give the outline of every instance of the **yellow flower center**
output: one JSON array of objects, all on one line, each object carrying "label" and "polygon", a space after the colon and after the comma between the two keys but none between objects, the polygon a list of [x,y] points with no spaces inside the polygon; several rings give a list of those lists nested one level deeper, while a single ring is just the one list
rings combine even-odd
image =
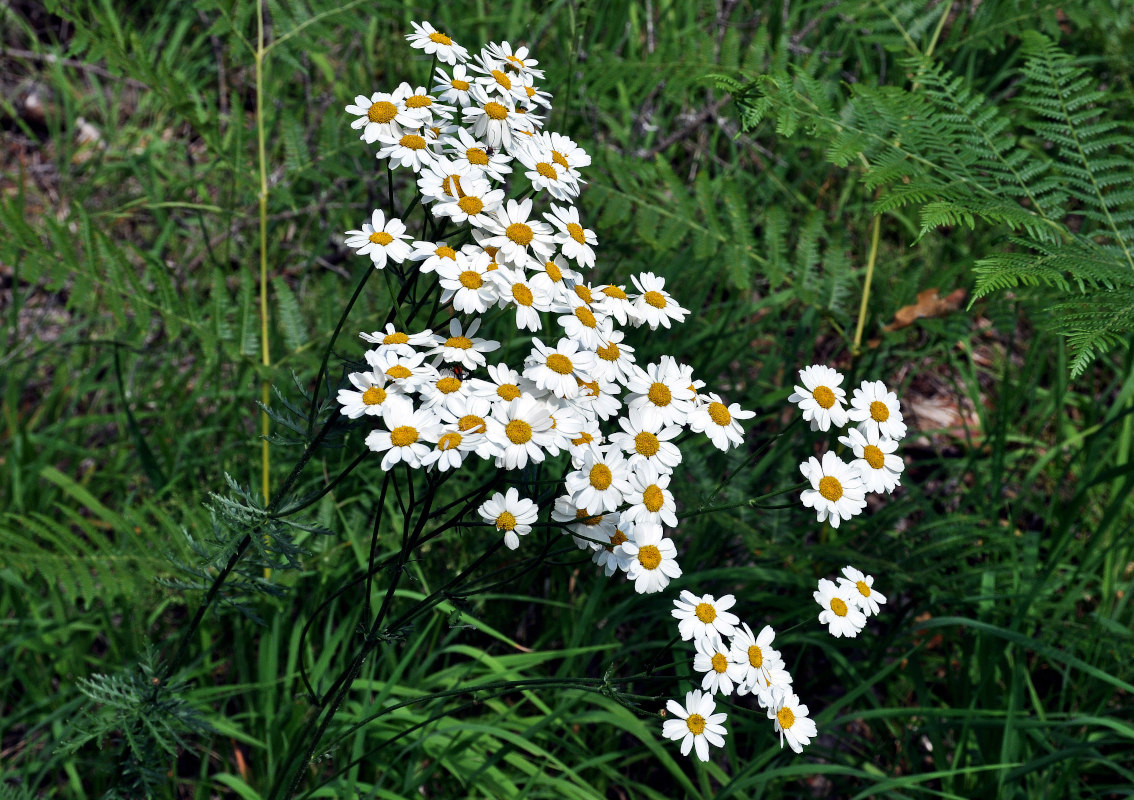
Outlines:
[{"label": "yellow flower center", "polygon": [[412,373],[409,369],[402,365],[394,365],[386,370],[385,374],[394,379],[403,379],[411,377]]},{"label": "yellow flower center", "polygon": [[432,98],[426,95],[412,95],[406,99],[406,106],[409,108],[418,108],[429,107],[432,103]]},{"label": "yellow flower center", "polygon": [[628,299],[626,292],[621,287],[613,285],[604,286],[601,291],[607,296],[615,299],[624,300]]},{"label": "yellow flower center", "polygon": [[380,405],[386,398],[386,392],[382,387],[372,386],[362,394],[362,400],[365,405]]},{"label": "yellow flower center", "polygon": [[651,571],[658,568],[662,560],[661,553],[657,546],[651,545],[647,545],[639,549],[638,559],[642,566],[646,569]]},{"label": "yellow flower center", "polygon": [[864,449],[864,453],[863,457],[873,469],[882,469],[885,462],[885,455],[881,449],[874,445],[866,445]]},{"label": "yellow flower center", "polygon": [[731,416],[727,408],[724,404],[717,402],[713,402],[709,404],[707,411],[713,422],[720,426],[727,426],[731,421]]},{"label": "yellow flower center", "polygon": [[835,478],[831,476],[826,476],[820,479],[818,490],[822,497],[831,502],[836,502],[843,496],[843,488],[840,482]]},{"label": "yellow flower center", "polygon": [[534,301],[534,297],[530,289],[522,283],[517,283],[512,286],[512,292],[514,300],[520,305],[531,307]]},{"label": "yellow flower center", "polygon": [[830,608],[838,617],[845,617],[848,612],[848,607],[844,601],[837,597],[833,597],[830,601]]},{"label": "yellow flower center", "polygon": [[454,336],[447,339],[444,346],[458,349],[467,350],[473,348],[473,342],[468,338],[464,336]]},{"label": "yellow flower center", "polygon": [[375,231],[368,237],[370,242],[376,244],[383,246],[389,245],[394,240],[393,236],[383,231]]},{"label": "yellow flower center", "polygon": [[648,458],[657,454],[660,448],[660,442],[655,434],[648,432],[640,432],[635,437],[635,449],[637,453]]},{"label": "yellow flower center", "polygon": [[573,365],[571,361],[568,357],[558,353],[552,353],[547,357],[546,364],[549,369],[556,373],[563,375],[570,374],[573,370]]},{"label": "yellow flower center", "polygon": [[516,222],[509,225],[506,229],[506,234],[509,239],[515,243],[525,247],[533,241],[533,232],[531,227],[523,223]]},{"label": "yellow flower center", "polygon": [[522,69],[524,65],[523,61],[517,57],[513,55],[508,55],[504,57],[510,62],[509,66],[511,66],[516,69]]},{"label": "yellow flower center", "polygon": [[505,431],[508,438],[513,444],[524,444],[531,440],[532,436],[532,426],[524,420],[511,420],[506,426]]},{"label": "yellow flower center", "polygon": [[483,211],[484,207],[483,201],[476,197],[472,196],[466,196],[459,199],[457,204],[463,213],[469,216],[474,216],[479,214]]},{"label": "yellow flower center", "polygon": [[525,86],[524,88],[527,95],[529,99],[535,96],[537,89],[533,86]]},{"label": "yellow flower center", "polygon": [[552,153],[552,158],[553,162],[559,165],[564,169],[569,169],[569,163],[564,155],[557,151],[553,150]]},{"label": "yellow flower center", "polygon": [[482,249],[489,255],[491,259],[495,260],[497,254],[500,248],[489,245],[485,245]]},{"label": "yellow flower center", "polygon": [[647,487],[643,493],[643,504],[649,512],[656,513],[664,507],[664,494],[660,487],[655,484]]},{"label": "yellow flower center", "polygon": [[578,297],[588,304],[593,303],[593,296],[590,287],[581,284],[574,286],[574,290]]},{"label": "yellow flower center", "polygon": [[666,407],[672,402],[672,394],[668,387],[664,384],[659,382],[653,382],[649,388],[647,396],[651,403],[659,407]]},{"label": "yellow flower center", "polygon": [[490,118],[497,121],[506,119],[508,114],[507,108],[503,105],[494,101],[490,101],[485,104],[483,109],[486,115]]},{"label": "yellow flower center", "polygon": [[497,395],[506,401],[510,401],[515,398],[520,397],[522,393],[520,389],[514,384],[501,384],[496,391]]},{"label": "yellow flower center", "polygon": [[713,670],[719,673],[726,673],[728,666],[728,659],[723,653],[719,653],[714,654],[711,660]]},{"label": "yellow flower center", "polygon": [[463,271],[459,276],[459,281],[465,289],[476,290],[482,287],[484,282],[480,275],[473,271]]},{"label": "yellow flower center", "polygon": [[432,32],[428,37],[432,42],[447,46],[452,44],[452,40],[447,36],[439,32]]},{"label": "yellow flower center", "polygon": [[486,424],[484,419],[475,415],[464,415],[458,421],[458,428],[463,432],[486,432]]},{"label": "yellow flower center", "polygon": [[616,529],[613,535],[610,536],[610,545],[606,548],[609,550],[613,550],[613,548],[627,541],[628,539],[626,535],[620,529]]},{"label": "yellow flower center", "polygon": [[443,451],[458,448],[464,438],[458,432],[448,432],[441,436],[437,444],[437,449]]},{"label": "yellow flower center", "polygon": [[836,398],[834,392],[829,388],[825,386],[818,386],[812,393],[815,400],[819,406],[825,409],[829,409],[835,404]]},{"label": "yellow flower center", "polygon": [[601,359],[613,362],[618,360],[620,357],[620,352],[617,344],[612,342],[608,345],[597,348],[596,353]]},{"label": "yellow flower center", "polygon": [[658,309],[662,309],[666,307],[666,299],[662,293],[655,291],[647,291],[643,296],[647,304]]},{"label": "yellow flower center", "polygon": [[495,523],[497,529],[500,530],[513,531],[517,524],[514,515],[510,512],[504,511],[496,518]]},{"label": "yellow flower center", "polygon": [[379,101],[371,105],[368,110],[368,120],[373,123],[384,124],[388,123],[394,119],[397,113],[397,107],[392,103],[388,101]]},{"label": "yellow flower center", "polygon": [[706,725],[705,719],[700,714],[692,714],[685,720],[689,731],[695,735],[700,735],[704,732]]},{"label": "yellow flower center", "polygon": [[406,447],[416,442],[418,438],[418,432],[413,426],[397,426],[391,432],[391,442],[394,447]]},{"label": "yellow flower center", "polygon": [[581,244],[585,244],[585,233],[583,228],[579,224],[572,222],[567,224],[566,228],[568,233],[572,239]]},{"label": "yellow flower center", "polygon": [[437,381],[436,388],[443,394],[448,394],[459,391],[462,383],[458,378],[451,376],[446,376]]},{"label": "yellow flower center", "polygon": [[870,405],[870,414],[872,419],[877,422],[884,422],[888,420],[890,413],[886,404],[880,401],[873,401]]},{"label": "yellow flower center", "polygon": [[562,281],[562,273],[558,265],[551,261],[547,261],[545,264],[545,272],[553,282],[558,283]]},{"label": "yellow flower center", "polygon": [[585,327],[593,329],[597,327],[597,320],[591,311],[584,306],[580,306],[574,311],[575,315]]},{"label": "yellow flower center", "polygon": [[546,162],[539,162],[536,166],[536,172],[543,177],[550,180],[557,180],[558,178],[555,168],[550,164]]},{"label": "yellow flower center", "polygon": [[499,70],[492,70],[491,73],[499,85],[501,85],[504,89],[509,90],[511,89],[511,81],[506,74]]},{"label": "yellow flower center", "polygon": [[756,645],[753,645],[749,647],[747,652],[750,665],[756,668],[762,667],[763,657],[761,648]]},{"label": "yellow flower center", "polygon": [[578,446],[584,445],[593,442],[594,438],[592,435],[585,431],[583,431],[578,438],[570,440],[572,444]]},{"label": "yellow flower center", "polygon": [[469,148],[466,152],[466,159],[472,164],[481,166],[488,165],[491,161],[485,151],[479,148]]},{"label": "yellow flower center", "polygon": [[399,142],[401,146],[414,150],[420,150],[426,148],[426,140],[421,136],[414,134],[407,134],[402,136]]},{"label": "yellow flower center", "polygon": [[576,379],[580,388],[585,388],[590,392],[590,396],[597,397],[601,394],[598,381],[583,381],[577,377]]},{"label": "yellow flower center", "polygon": [[603,517],[602,513],[593,515],[586,509],[580,509],[576,511],[576,520],[586,526],[591,527],[601,524]]},{"label": "yellow flower center", "polygon": [[409,342],[409,338],[407,334],[400,332],[395,332],[385,336],[383,339],[383,344],[391,345],[394,344],[405,344]]},{"label": "yellow flower center", "polygon": [[454,249],[446,245],[442,245],[435,249],[435,255],[442,258],[447,258],[455,261],[455,257],[456,253]]},{"label": "yellow flower center", "polygon": [[856,586],[861,595],[865,597],[869,597],[872,592],[871,588],[863,581],[856,581]]},{"label": "yellow flower center", "polygon": [[786,730],[791,728],[794,724],[795,720],[794,713],[786,706],[779,710],[776,715],[782,729]]},{"label": "yellow flower center", "polygon": [[457,78],[453,78],[450,83],[451,87],[459,91],[468,91],[470,87],[469,82]]},{"label": "yellow flower center", "polygon": [[463,198],[465,194],[460,184],[460,175],[448,175],[442,182],[442,186],[447,195],[451,197],[458,197]]},{"label": "yellow flower center", "polygon": [[610,487],[613,478],[611,470],[605,464],[595,464],[591,469],[589,475],[589,481],[592,486],[600,491],[604,491]]},{"label": "yellow flower center", "polygon": [[710,624],[715,620],[717,613],[715,607],[708,603],[702,602],[695,607],[695,614],[700,621],[706,624]]}]

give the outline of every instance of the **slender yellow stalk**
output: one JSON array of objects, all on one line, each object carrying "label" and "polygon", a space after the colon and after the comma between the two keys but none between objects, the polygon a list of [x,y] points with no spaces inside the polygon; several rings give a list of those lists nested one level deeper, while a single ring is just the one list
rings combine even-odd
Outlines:
[{"label": "slender yellow stalk", "polygon": [[870,290],[877,254],[880,230],[880,215],[875,215],[873,224],[871,244],[868,258],[866,275],[852,349],[852,355],[857,356],[861,350],[861,340],[867,313]]},{"label": "slender yellow stalk", "polygon": [[[263,113],[263,94],[265,45],[264,40],[264,15],[263,0],[257,0],[257,48],[255,53],[256,121],[258,145],[259,195],[260,269],[259,287],[261,342],[261,360],[264,371],[262,382],[261,401],[266,408],[270,402],[270,382],[268,378],[268,370],[271,364],[268,316],[267,233],[267,211],[268,189],[266,157],[265,128]],[[270,451],[267,437],[270,432],[270,420],[265,410],[261,411],[262,454],[261,487],[264,503],[270,503]],[[270,578],[271,570],[265,567],[264,578]]]}]

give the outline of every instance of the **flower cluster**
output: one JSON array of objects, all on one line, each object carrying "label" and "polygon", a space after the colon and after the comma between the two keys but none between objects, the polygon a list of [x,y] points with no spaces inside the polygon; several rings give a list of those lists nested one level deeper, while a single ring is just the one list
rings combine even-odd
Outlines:
[{"label": "flower cluster", "polygon": [[841,428],[852,422],[858,424],[837,440],[852,450],[855,459],[848,464],[831,451],[823,454],[822,461],[813,457],[799,466],[803,476],[812,486],[800,496],[805,507],[815,508],[819,523],[828,520],[837,529],[841,522],[862,512],[866,506],[865,494],[869,492],[890,493],[899,485],[904,462],[896,453],[899,440],[905,436],[906,430],[896,393],[889,391],[881,381],[864,381],[854,393],[849,410],[845,406],[846,391],[840,387],[844,377],[832,368],[821,365],[812,365],[799,371],[800,382],[788,399],[798,405],[811,429],[826,432],[833,426]]},{"label": "flower cluster", "polygon": [[[519,470],[565,453],[571,462],[551,515],[609,576],[621,571],[640,593],[658,592],[681,573],[674,544],[664,530],[677,525],[676,504],[668,484],[683,455],[674,440],[685,431],[702,434],[723,451],[743,443],[742,421],[754,415],[704,389],[691,367],[667,356],[643,365],[625,340],[626,328],[667,328],[684,320],[688,312],[667,292],[665,279],[650,272],[631,276],[629,285],[593,283],[584,273],[595,267],[597,239],[573,205],[591,157],[569,138],[543,128],[552,97],[536,83],[544,76],[525,48],[492,43],[474,56],[427,23],[415,24],[409,42],[452,68],[437,68],[431,90],[404,83],[392,92],[358,96],[347,109],[364,141],[378,144],[377,157],[394,170],[408,170],[433,221],[431,238],[413,241],[403,221],[376,210],[360,230],[348,231],[346,243],[376,266],[410,265],[402,279],[435,273],[442,307],[451,315],[447,335],[430,330],[404,331],[391,327],[362,336],[375,347],[364,355],[370,370],[349,374],[350,387],[338,393],[343,415],[372,417],[376,426],[365,440],[387,470],[400,462],[414,468],[445,471],[458,468],[470,457],[492,461],[499,470]],[[506,547],[515,548],[537,520],[537,505],[514,488],[494,495],[479,508],[480,517],[503,534]],[[519,331],[533,335],[522,364],[487,363],[500,342],[474,336],[493,309],[509,340]]]},{"label": "flower cluster", "polygon": [[822,609],[819,615],[819,623],[828,625],[829,632],[836,637],[855,637],[865,626],[867,617],[880,613],[879,605],[887,603],[885,596],[873,589],[874,578],[848,565],[842,569],[842,577],[838,577],[838,584],[826,579],[821,579],[813,596]]}]

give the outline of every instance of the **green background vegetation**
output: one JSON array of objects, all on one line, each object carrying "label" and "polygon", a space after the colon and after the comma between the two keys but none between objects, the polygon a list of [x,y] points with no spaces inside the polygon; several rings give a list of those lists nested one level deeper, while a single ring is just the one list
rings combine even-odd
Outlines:
[{"label": "green background vegetation", "polygon": [[[264,379],[300,409],[337,319],[366,264],[343,247],[342,236],[385,200],[385,177],[341,110],[355,95],[426,79],[429,60],[408,50],[409,20],[428,19],[471,49],[502,39],[531,44],[557,104],[547,126],[571,135],[594,156],[579,208],[601,242],[595,280],[624,282],[641,270],[662,273],[691,316],[677,334],[637,332],[639,362],[673,352],[723,395],[754,412],[748,446],[767,444],[792,417],[786,401],[799,366],[822,362],[897,389],[911,424],[902,492],[837,531],[822,529],[805,508],[736,509],[688,518],[676,536],[685,576],[674,588],[736,595],[742,619],[770,624],[821,733],[801,757],[780,749],[770,721],[741,704],[730,710],[728,745],[703,769],[661,739],[656,710],[689,687],[691,648],[664,651],[672,629],[667,607],[569,555],[520,572],[488,592],[444,603],[368,661],[308,772],[307,797],[1122,797],[1134,787],[1134,637],[1131,633],[1134,372],[1123,310],[1132,277],[1064,260],[1039,277],[985,272],[988,258],[1029,252],[1028,225],[962,191],[996,181],[976,141],[989,118],[949,119],[946,71],[1013,120],[995,133],[1061,195],[1048,214],[1063,240],[1121,249],[1133,214],[1129,133],[1134,15],[1126,2],[629,2],[269,3],[260,117],[255,76],[255,3],[137,4],[102,1],[50,8],[17,2],[0,8],[0,313],[0,797],[99,796],[116,782],[145,665],[171,656],[226,536],[206,504],[212,494],[261,484],[257,402]],[[332,535],[297,531],[298,569],[242,575],[191,640],[172,717],[209,726],[154,762],[160,794],[182,797],[267,797],[312,712],[299,667],[325,692],[369,602],[360,582],[337,590],[365,568],[380,477],[372,462],[306,512]],[[890,602],[856,641],[833,640],[814,622],[813,585],[849,562],[872,574]],[[1090,112],[1075,131],[1028,115],[1026,58],[1039,51],[1075,59]],[[735,477],[714,502],[735,503],[797,482],[797,463],[824,445],[799,427]],[[429,593],[484,549],[483,528],[435,541],[409,566],[398,603]],[[695,510],[745,455],[686,448],[682,505]],[[266,134],[270,368],[261,366],[257,124]],[[391,298],[372,280],[335,347],[330,380],[362,354],[353,332],[381,327]],[[883,330],[923,290],[995,292],[908,326]],[[306,469],[301,488],[314,492],[363,446],[357,429]],[[640,674],[656,656],[662,667],[635,688],[640,714],[601,679]],[[1065,170],[1070,133],[1085,143],[1086,176]],[[272,444],[272,485],[286,476],[297,451]],[[951,162],[937,161],[953,130],[969,131]],[[913,120],[941,132],[938,150],[917,138]],[[355,730],[376,708],[417,701]],[[524,688],[468,690],[518,679]]]}]

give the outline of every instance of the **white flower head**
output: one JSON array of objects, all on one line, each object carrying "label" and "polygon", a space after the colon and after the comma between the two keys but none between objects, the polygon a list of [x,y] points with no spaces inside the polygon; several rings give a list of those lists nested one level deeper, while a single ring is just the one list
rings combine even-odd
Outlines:
[{"label": "white flower head", "polygon": [[371,222],[363,224],[361,230],[346,231],[346,246],[355,249],[358,255],[369,255],[376,269],[383,269],[389,259],[399,264],[411,255],[411,248],[408,241],[411,237],[405,234],[406,227],[400,219],[392,218],[387,222],[382,210],[376,209],[372,212]]},{"label": "white flower head", "polygon": [[546,455],[545,443],[552,423],[546,407],[530,395],[524,394],[506,404],[497,404],[493,409],[493,416],[489,423],[488,437],[501,449],[501,454],[497,459],[497,466],[507,469],[521,469],[530,461],[534,463],[542,462]]},{"label": "white flower head", "polygon": [[817,736],[817,729],[814,721],[810,719],[808,707],[799,702],[799,697],[793,693],[787,693],[777,706],[769,706],[768,711],[768,718],[775,720],[775,730],[781,734],[781,749],[785,740],[795,753],[802,753],[803,746],[809,743],[811,739]]},{"label": "white flower head", "polygon": [[414,468],[422,466],[422,460],[429,454],[430,444],[436,442],[440,434],[439,420],[432,411],[419,409],[413,410],[403,409],[396,413],[391,413],[383,419],[389,430],[377,429],[370,432],[365,441],[370,450],[384,454],[381,464],[382,470],[387,471],[400,462]]},{"label": "white flower head", "polygon": [[572,399],[580,393],[580,382],[589,379],[591,367],[595,358],[592,352],[580,348],[580,342],[567,338],[561,338],[553,349],[537,339],[533,339],[533,349],[525,362],[527,366],[522,374],[538,387],[564,399]]},{"label": "white flower head", "polygon": [[595,256],[593,246],[598,243],[594,231],[582,227],[577,209],[573,206],[560,206],[552,204],[550,213],[544,213],[544,217],[555,228],[554,241],[560,248],[563,255],[574,261],[582,268],[595,267]]},{"label": "white flower head", "polygon": [[848,417],[844,405],[846,392],[840,385],[844,377],[833,369],[824,365],[813,365],[799,370],[799,376],[802,386],[797,385],[793,394],[789,396],[789,401],[798,405],[803,414],[803,419],[810,423],[811,430],[828,431],[833,423],[837,427],[845,427]]},{"label": "white flower head", "polygon": [[462,464],[464,459],[469,452],[478,452],[485,440],[483,433],[473,433],[461,430],[459,426],[449,425],[442,428],[434,449],[422,461],[423,466],[444,472],[450,469],[458,469]]},{"label": "white flower head", "polygon": [[840,587],[828,579],[819,579],[817,590],[813,594],[814,599],[822,608],[818,618],[820,623],[827,625],[832,636],[854,638],[865,627],[866,617],[860,609],[854,595],[858,592],[853,586]]},{"label": "white flower head", "polygon": [[540,286],[532,282],[522,270],[501,267],[489,272],[490,279],[495,283],[501,308],[514,305],[516,312],[516,325],[519,330],[539,331],[543,325],[538,312],[551,310],[550,298]]},{"label": "white flower head", "polygon": [[684,425],[690,418],[693,407],[694,392],[683,379],[676,361],[667,355],[657,363],[647,365],[644,369],[636,366],[631,369],[625,385],[629,393],[626,402],[628,408],[640,414],[649,423],[660,426],[671,425]]},{"label": "white flower head", "polygon": [[676,527],[678,523],[675,498],[668,488],[672,476],[657,469],[656,465],[641,462],[629,475],[630,490],[626,493],[624,498],[629,507],[623,510],[623,521],[632,527],[642,524],[658,525]]},{"label": "white flower head", "polygon": [[520,202],[508,200],[504,207],[495,212],[487,229],[494,235],[486,242],[499,248],[501,256],[505,262],[518,267],[525,267],[533,256],[541,264],[551,257],[554,247],[551,226],[531,218],[533,201],[529,198]]},{"label": "white flower head", "polygon": [[823,453],[822,463],[813,457],[799,466],[801,471],[813,488],[802,491],[801,498],[803,505],[816,510],[818,523],[829,519],[832,527],[838,528],[841,522],[862,512],[866,507],[864,486],[858,470],[845,463],[832,452]]},{"label": "white flower head", "polygon": [[344,388],[337,393],[337,402],[342,406],[341,414],[355,420],[363,415],[384,417],[387,413],[396,408],[406,411],[411,403],[408,397],[390,385],[385,373],[369,371],[350,373],[348,377],[355,390]]},{"label": "white flower head", "polygon": [[503,531],[505,545],[510,549],[517,549],[519,542],[519,537],[529,534],[538,517],[538,508],[532,500],[520,497],[517,489],[512,487],[504,494],[497,492],[478,509],[482,519],[494,525],[498,531]]},{"label": "white flower head", "polygon": [[736,615],[728,611],[736,602],[733,595],[724,595],[718,601],[711,593],[699,597],[687,590],[683,590],[674,602],[675,607],[671,612],[672,616],[678,620],[678,629],[683,640],[700,639],[714,634],[723,638],[732,635],[740,621]]},{"label": "white flower head", "polygon": [[483,314],[499,301],[498,285],[489,278],[489,268],[492,263],[488,254],[482,251],[475,254],[457,253],[453,262],[445,261],[440,263],[437,272],[442,291],[441,304],[452,302],[453,309],[459,312],[471,314]]},{"label": "white flower head", "polygon": [[481,85],[473,85],[469,91],[472,103],[461,111],[466,125],[471,127],[472,135],[482,140],[491,148],[509,150],[513,148],[514,137],[532,130],[532,122],[522,114],[517,113],[515,101],[510,95],[488,94]]},{"label": "white flower head", "polygon": [[668,329],[672,322],[683,322],[688,311],[677,304],[671,296],[664,290],[665,279],[650,272],[632,276],[632,281],[640,293],[632,299],[634,309],[638,319],[655,331],[659,325]]},{"label": "white flower head", "polygon": [[639,526],[635,529],[633,541],[624,542],[617,548],[628,561],[627,578],[635,583],[635,591],[641,594],[655,593],[665,588],[671,579],[675,579],[681,576],[681,570],[676,560],[676,547],[670,539],[664,537],[660,526]]},{"label": "white flower head", "polygon": [[882,381],[863,381],[859,388],[855,389],[847,415],[850,420],[858,423],[859,429],[866,433],[874,431],[895,441],[902,439],[906,434],[907,430],[896,393],[888,390]]},{"label": "white flower head", "polygon": [[596,359],[593,371],[594,377],[628,386],[629,378],[633,373],[635,361],[634,356],[634,348],[623,343],[625,335],[623,331],[615,329],[611,320],[606,318],[599,329],[600,345],[595,349]]},{"label": "white flower head", "polygon": [[867,616],[879,614],[880,610],[879,606],[886,603],[886,597],[873,588],[874,576],[866,575],[852,566],[847,565],[842,571],[843,576],[838,579],[840,587],[851,590],[850,595],[855,601],[859,609]]},{"label": "white flower head", "polygon": [[745,676],[745,666],[732,662],[729,657],[730,649],[716,633],[709,633],[694,640],[696,652],[693,667],[696,671],[703,673],[702,689],[712,694],[719,692],[727,696],[732,694],[735,687]]},{"label": "white flower head", "polygon": [[[384,330],[367,333],[360,333],[360,338],[370,343],[378,345],[373,354],[378,355],[388,352],[393,352],[405,356],[413,355],[419,347],[433,347],[437,341],[431,329],[412,334],[397,330],[393,323],[388,323]],[[368,352],[368,362],[370,357]]]},{"label": "white flower head", "polygon": [[676,719],[667,719],[663,724],[663,735],[668,739],[681,741],[681,755],[687,755],[695,747],[697,756],[702,762],[709,761],[709,745],[721,748],[724,744],[724,736],[728,734],[722,724],[727,718],[727,714],[723,713],[714,714],[715,706],[711,693],[705,693],[695,690],[687,693],[684,707],[674,700],[667,701],[667,709]]},{"label": "white flower head", "polygon": [[622,504],[625,494],[630,490],[629,473],[625,459],[620,452],[612,450],[605,452],[592,446],[586,454],[582,468],[568,473],[564,480],[564,485],[576,506],[602,512],[614,511]]},{"label": "white flower head", "polygon": [[890,493],[900,484],[901,474],[904,468],[904,460],[895,452],[898,446],[896,441],[880,435],[876,428],[872,429],[851,428],[846,436],[838,437],[841,443],[851,448],[856,458],[850,465],[858,470],[867,492]]},{"label": "white flower head", "polygon": [[723,451],[741,445],[744,440],[744,434],[739,422],[754,416],[755,412],[743,410],[735,403],[726,406],[716,393],[708,393],[703,404],[696,405],[689,415],[689,428],[695,432],[703,433],[709,437],[715,447]]},{"label": "white flower head", "polygon": [[737,695],[756,694],[771,681],[771,670],[783,668],[784,664],[780,653],[771,647],[775,635],[771,626],[765,625],[758,635],[754,635],[751,629],[745,622],[735,630],[730,643],[730,659],[743,667],[744,672]]},{"label": "white flower head", "polygon": [[415,33],[405,35],[412,47],[423,50],[427,55],[435,55],[438,61],[451,65],[466,61],[469,57],[467,49],[454,42],[447,34],[437,31],[427,20],[420,23],[410,21]]},{"label": "white flower head", "polygon": [[[616,513],[604,513],[590,510],[576,505],[568,494],[556,499],[552,512],[552,520],[566,524],[567,530],[571,535],[576,546],[583,550],[594,550],[601,547],[615,535],[620,516]],[[621,551],[615,551],[615,556],[621,556]],[[616,548],[621,542],[613,543]]]},{"label": "white flower head", "polygon": [[392,166],[397,167],[405,167],[416,173],[420,172],[425,166],[433,162],[436,157],[429,147],[429,143],[425,136],[411,131],[394,136],[382,134],[378,137],[382,145],[377,154],[378,159],[390,159]]},{"label": "white flower head", "polygon": [[396,97],[391,93],[374,92],[369,98],[363,95],[355,96],[355,104],[346,106],[346,112],[357,117],[351,124],[352,129],[364,128],[360,138],[367,143],[372,143],[378,140],[380,135],[399,136],[406,130],[416,129],[422,125],[421,115],[415,111],[406,108],[403,98]]},{"label": "white flower head", "polygon": [[503,181],[512,170],[510,165],[511,157],[504,153],[494,152],[488,144],[477,139],[464,128],[457,128],[456,135],[443,138],[441,142],[447,153],[459,163],[469,165],[472,169],[480,171],[484,176],[496,181]]},{"label": "white flower head", "polygon": [[613,433],[610,437],[611,444],[622,449],[628,454],[631,468],[636,468],[638,464],[645,462],[653,463],[660,472],[671,473],[682,460],[681,452],[673,441],[682,432],[679,426],[665,426],[656,421],[652,423],[641,414],[631,411],[628,416],[619,417],[618,421],[622,431]]},{"label": "white flower head", "polygon": [[452,318],[449,327],[449,337],[425,355],[439,355],[442,360],[449,363],[457,363],[470,371],[487,364],[484,354],[497,350],[500,346],[500,342],[474,337],[480,326],[480,319],[474,319],[466,331],[458,319]]},{"label": "white flower head", "polygon": [[468,75],[467,68],[464,64],[458,64],[453,67],[451,76],[445,69],[438,67],[434,75],[435,85],[431,88],[431,92],[436,95],[441,102],[460,108],[468,107],[472,101],[468,91],[472,85],[472,77]]},{"label": "white flower head", "polygon": [[544,77],[543,71],[536,68],[539,62],[529,56],[529,47],[521,45],[514,50],[509,42],[505,41],[498,43],[488,43],[482,51],[482,57],[500,62],[509,70],[519,74],[540,78]]}]

